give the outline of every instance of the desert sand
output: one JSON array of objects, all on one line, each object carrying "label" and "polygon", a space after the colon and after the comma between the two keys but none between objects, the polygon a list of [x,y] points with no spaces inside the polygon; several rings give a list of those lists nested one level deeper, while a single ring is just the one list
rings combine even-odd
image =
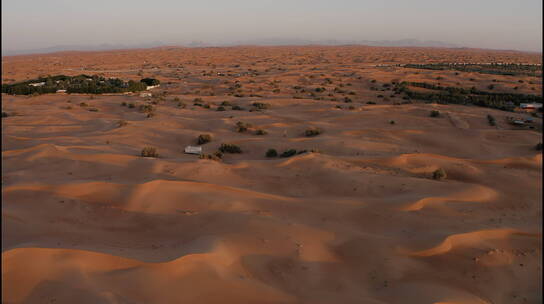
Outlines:
[{"label": "desert sand", "polygon": [[[53,94],[36,96],[2,96],[2,110],[11,116],[2,119],[2,303],[380,303],[478,304],[537,303],[542,302],[542,153],[534,148],[542,139],[542,117],[534,118],[539,128],[532,130],[514,129],[505,119],[513,113],[475,106],[414,103],[402,104],[402,98],[369,87],[393,81],[424,81],[446,85],[484,88],[494,82],[498,91],[541,94],[543,78],[410,69],[390,65],[409,63],[448,62],[513,62],[541,64],[541,54],[462,49],[339,47],[244,47],[230,48],[168,48],[98,52],[69,52],[52,54],[3,57],[3,82],[21,81],[48,74],[96,74],[127,79],[154,77],[162,81],[153,98],[128,95]],[[199,134],[211,134],[212,141],[202,146],[205,153],[214,153],[223,142],[240,145],[242,154],[225,154],[221,162],[183,153],[184,146],[195,145]],[[309,151],[287,158],[266,158],[265,153],[270,147],[282,152],[289,149]],[[262,136],[234,130],[238,120],[269,132]],[[154,117],[138,112],[138,105],[154,101]],[[245,111],[216,111],[223,101],[243,107]],[[310,88],[326,86],[322,101],[308,96]],[[156,147],[159,158],[140,157],[142,148]],[[445,180],[432,180],[432,173],[440,167],[448,173]],[[324,133],[314,137],[303,136],[306,128],[320,128]],[[265,102],[270,108],[260,111],[248,111],[254,102]],[[327,95],[338,85],[354,95],[334,93],[335,102]],[[210,109],[193,105],[195,97],[210,105]],[[241,85],[238,98],[231,92],[236,80]],[[494,115],[498,125],[489,126],[486,115]],[[439,110],[441,117],[429,117],[430,110]],[[294,85],[308,89],[302,94]],[[135,109],[120,105],[134,103]],[[327,77],[333,84],[322,85]],[[342,102],[347,95],[353,102]]]}]

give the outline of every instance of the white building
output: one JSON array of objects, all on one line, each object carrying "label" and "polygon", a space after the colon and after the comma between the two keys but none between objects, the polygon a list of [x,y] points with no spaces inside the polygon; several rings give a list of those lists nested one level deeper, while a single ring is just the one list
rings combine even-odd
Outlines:
[{"label": "white building", "polygon": [[202,152],[202,147],[198,146],[200,147],[191,146],[187,146],[185,149],[185,153],[192,154],[201,154]]},{"label": "white building", "polygon": [[154,86],[148,86],[147,85],[146,90],[149,90],[160,86],[161,85],[156,85]]},{"label": "white building", "polygon": [[542,104],[540,103],[521,103],[520,106],[521,109],[535,109],[542,108]]},{"label": "white building", "polygon": [[29,84],[31,86],[36,87],[40,87],[45,85],[45,82],[41,82],[37,83],[33,83]]}]

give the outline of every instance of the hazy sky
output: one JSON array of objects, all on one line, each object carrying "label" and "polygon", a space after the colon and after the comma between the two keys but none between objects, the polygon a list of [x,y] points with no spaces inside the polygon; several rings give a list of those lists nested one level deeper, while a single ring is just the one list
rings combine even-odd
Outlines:
[{"label": "hazy sky", "polygon": [[469,47],[542,51],[542,0],[336,0],[332,1],[318,0],[199,0],[193,1],[163,0],[2,0],[2,50],[19,50],[78,44],[92,45],[105,43],[116,44],[136,44],[157,41],[173,44],[187,43],[193,41],[218,43],[271,38],[317,40],[333,39],[340,40],[392,40],[405,39],[436,40]]}]

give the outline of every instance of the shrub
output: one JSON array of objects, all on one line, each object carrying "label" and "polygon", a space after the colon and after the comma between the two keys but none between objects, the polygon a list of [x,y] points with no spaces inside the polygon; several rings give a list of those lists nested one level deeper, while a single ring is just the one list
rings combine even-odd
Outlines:
[{"label": "shrub", "polygon": [[217,109],[217,111],[226,111],[226,110],[224,106],[219,106]]},{"label": "shrub", "polygon": [[223,153],[219,151],[217,151],[212,154],[200,154],[199,157],[201,159],[208,159],[218,161],[222,160]]},{"label": "shrub", "polygon": [[135,104],[134,103],[130,103],[128,106],[128,108],[135,108]]},{"label": "shrub", "polygon": [[376,102],[370,101],[368,101],[367,104],[376,104]]},{"label": "shrub", "polygon": [[491,126],[495,126],[496,125],[495,118],[492,116],[488,114],[487,117],[488,121]]},{"label": "shrub", "polygon": [[232,106],[232,110],[235,110],[241,111],[245,110],[241,107],[237,105],[233,105],[235,106]]},{"label": "shrub", "polygon": [[256,129],[255,135],[264,135],[268,134],[268,132],[262,129],[258,129],[257,131]]},{"label": "shrub", "polygon": [[537,151],[541,151],[542,149],[542,143],[538,143],[535,147],[535,148]]},{"label": "shrub", "polygon": [[316,136],[322,133],[322,131],[320,129],[316,128],[310,128],[305,131],[305,136],[310,137]]},{"label": "shrub", "polygon": [[182,102],[179,102],[177,105],[178,107],[183,109],[186,108],[186,104]]},{"label": "shrub", "polygon": [[349,97],[345,97],[344,100],[345,103],[351,103],[352,101]]},{"label": "shrub", "polygon": [[152,105],[146,104],[144,104],[139,106],[139,112],[144,113],[149,113],[153,112],[154,109]]},{"label": "shrub", "polygon": [[120,120],[119,122],[118,120],[118,127],[122,127],[128,125],[128,122],[124,120]]},{"label": "shrub", "polygon": [[231,106],[231,103],[227,101],[223,101],[221,104],[221,106]]},{"label": "shrub", "polygon": [[356,108],[353,106],[349,106],[348,108],[349,110],[353,110]]},{"label": "shrub", "polygon": [[178,97],[176,97],[172,100],[175,102],[180,102],[180,98]]},{"label": "shrub", "polygon": [[96,108],[89,108],[88,111],[96,112],[100,111]]},{"label": "shrub", "polygon": [[396,123],[393,119],[392,121],[391,119],[390,124],[394,125]]},{"label": "shrub", "polygon": [[247,131],[251,126],[252,125],[248,123],[244,123],[239,121],[236,124],[236,131],[241,133]]},{"label": "shrub", "polygon": [[283,158],[290,157],[297,154],[297,151],[294,149],[290,149],[285,151],[279,156]]},{"label": "shrub", "polygon": [[158,154],[156,148],[152,147],[146,147],[142,149],[141,154],[142,157],[154,157],[156,158],[160,156]]},{"label": "shrub", "polygon": [[83,102],[82,101],[79,105],[82,107],[86,107],[89,105],[87,103]]},{"label": "shrub", "polygon": [[232,144],[228,144],[222,143],[219,149],[220,152],[225,153],[242,153],[241,149],[239,146]]},{"label": "shrub", "polygon": [[432,110],[430,113],[430,117],[440,117],[440,112],[436,110]]},{"label": "shrub", "polygon": [[439,168],[433,172],[432,178],[436,180],[442,180],[446,178],[447,176],[445,170],[441,168]]},{"label": "shrub", "polygon": [[275,157],[279,156],[278,155],[277,151],[274,149],[269,149],[266,153],[266,157],[270,158]]},{"label": "shrub", "polygon": [[197,139],[197,143],[198,145],[202,145],[207,143],[211,141],[212,139],[211,135],[209,134],[200,134]]},{"label": "shrub", "polygon": [[257,102],[253,103],[252,105],[258,109],[268,109],[270,107],[269,104]]},{"label": "shrub", "polygon": [[122,106],[127,106],[127,103],[126,102],[122,102],[121,105]]}]

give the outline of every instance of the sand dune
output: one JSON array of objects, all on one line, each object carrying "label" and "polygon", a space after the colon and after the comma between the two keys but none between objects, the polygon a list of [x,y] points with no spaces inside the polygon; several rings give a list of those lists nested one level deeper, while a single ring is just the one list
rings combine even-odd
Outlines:
[{"label": "sand dune", "polygon": [[[417,81],[485,90],[487,85],[498,83],[496,91],[533,94],[543,86],[539,77],[409,69],[376,65],[414,62],[501,61],[541,63],[541,57],[529,53],[417,48],[315,47],[168,48],[3,57],[3,79],[15,82],[45,74],[77,74],[100,70],[100,75],[137,80],[146,76],[159,78],[162,84],[149,99],[134,95],[53,94],[36,96],[2,96],[2,109],[10,115],[2,120],[2,303],[248,303],[493,304],[536,303],[542,302],[542,153],[534,148],[541,139],[541,117],[535,118],[535,129],[514,129],[505,120],[511,113],[483,107],[409,102],[391,90],[390,82]],[[224,143],[239,144],[242,154],[224,154],[221,162],[183,153],[185,146],[195,145],[199,134],[209,134],[213,139],[202,146],[204,154],[212,154]],[[288,157],[266,157],[269,148],[281,153],[293,149],[301,153]],[[156,147],[159,157],[140,157],[143,147]],[[152,118],[137,110],[144,103],[155,107]],[[444,180],[433,180],[433,172],[441,168],[448,174]],[[235,131],[239,121],[253,125],[247,132]],[[224,101],[244,110],[217,110]],[[307,138],[305,131],[311,127],[322,129],[319,135]],[[257,111],[253,102],[267,103],[269,108]],[[486,115],[494,115],[498,125],[490,127]],[[440,111],[441,117],[429,117],[430,110]],[[265,130],[267,135],[256,135],[257,128]]]}]

